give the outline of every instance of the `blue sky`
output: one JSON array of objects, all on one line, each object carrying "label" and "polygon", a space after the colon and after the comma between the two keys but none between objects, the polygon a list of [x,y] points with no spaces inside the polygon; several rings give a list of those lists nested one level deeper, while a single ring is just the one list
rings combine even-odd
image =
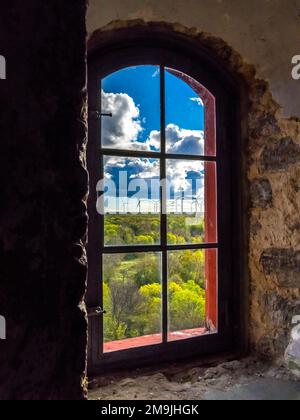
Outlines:
[{"label": "blue sky", "polygon": [[[147,65],[126,68],[114,73],[102,80],[102,89],[107,93],[125,93],[129,95],[140,109],[143,130],[138,139],[146,141],[152,130],[160,130],[160,86],[159,67]],[[174,124],[183,129],[194,130],[204,130],[204,110],[192,99],[198,96],[193,89],[181,80],[170,73],[165,71],[166,89],[166,125],[170,124]]]},{"label": "blue sky", "polygon": [[142,119],[142,125],[144,130],[140,138],[147,139],[152,130],[160,130],[160,116],[159,112],[160,106],[160,81],[156,66],[140,66],[138,67],[132,67],[118,71],[104,79],[102,87],[105,92],[116,93],[125,93],[134,99],[135,104],[140,107]]},{"label": "blue sky", "polygon": [[170,124],[174,124],[184,129],[195,130],[204,130],[204,111],[203,106],[200,106],[196,101],[192,100],[198,97],[195,91],[184,82],[172,74],[166,71],[165,73],[166,101],[166,125]]},{"label": "blue sky", "polygon": [[[160,82],[159,67],[147,65],[127,68],[114,73],[102,80],[102,112],[112,112],[113,118],[104,117],[102,121],[102,142],[105,147],[121,149],[160,151]],[[180,79],[166,71],[165,75],[166,85],[166,127],[167,151],[178,154],[203,154],[204,132],[204,109],[200,99],[192,88]],[[128,171],[128,182],[139,177],[147,181],[159,177],[159,161],[155,163],[153,159],[137,160],[133,169],[132,160],[119,158],[109,159],[105,168],[107,179],[114,180],[119,187],[118,176],[120,172]],[[198,162],[178,161],[169,161],[167,170],[175,192],[185,190],[187,186],[186,178],[203,179],[203,165]],[[193,194],[198,194],[199,186],[194,188]]]}]

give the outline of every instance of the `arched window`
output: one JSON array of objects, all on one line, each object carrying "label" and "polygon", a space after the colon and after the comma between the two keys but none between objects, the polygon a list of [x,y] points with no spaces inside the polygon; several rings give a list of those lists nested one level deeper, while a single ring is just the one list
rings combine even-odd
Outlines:
[{"label": "arched window", "polygon": [[130,43],[118,48],[104,48],[91,58],[89,76],[89,133],[88,166],[90,176],[89,221],[89,283],[87,300],[90,323],[90,365],[95,366],[114,366],[119,363],[132,365],[151,361],[155,355],[165,360],[226,350],[233,346],[233,335],[237,330],[234,301],[233,210],[232,147],[235,141],[233,130],[235,111],[234,95],[216,71],[209,67],[209,63],[193,54],[160,46],[154,48],[141,39],[135,49]]}]

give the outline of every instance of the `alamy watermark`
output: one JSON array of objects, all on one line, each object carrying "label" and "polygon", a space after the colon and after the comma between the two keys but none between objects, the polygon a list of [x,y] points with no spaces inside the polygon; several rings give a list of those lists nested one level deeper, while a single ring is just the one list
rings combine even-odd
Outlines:
[{"label": "alamy watermark", "polygon": [[[138,176],[132,179],[132,173],[128,171],[120,171],[118,175],[117,179],[107,178],[100,180],[97,185],[97,191],[98,197],[96,205],[99,215],[112,214],[156,214],[160,213],[165,214],[171,213],[192,215],[199,214],[204,212],[204,178],[192,178],[186,177],[180,181],[179,185],[174,187],[173,183],[168,179],[161,180],[156,178],[145,179]],[[161,197],[165,197],[164,201]]]},{"label": "alamy watermark", "polygon": [[0,55],[0,79],[2,80],[6,80],[6,60],[4,56]]},{"label": "alamy watermark", "polygon": [[292,78],[295,80],[300,80],[300,55],[295,55],[292,59],[292,64],[293,66],[292,71]]}]

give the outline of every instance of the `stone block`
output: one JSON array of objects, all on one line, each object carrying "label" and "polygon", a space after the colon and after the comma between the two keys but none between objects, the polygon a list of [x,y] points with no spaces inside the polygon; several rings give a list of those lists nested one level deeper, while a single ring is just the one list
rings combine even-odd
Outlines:
[{"label": "stone block", "polygon": [[286,288],[300,288],[300,251],[295,251],[292,249],[269,249],[262,254],[261,261],[265,274],[270,275],[275,277],[277,282],[279,286]]},{"label": "stone block", "polygon": [[288,166],[298,163],[300,164],[300,145],[296,144],[291,137],[285,137],[271,146],[266,146],[262,154],[260,164],[262,171],[282,171],[286,170]]},{"label": "stone block", "polygon": [[251,189],[250,191],[251,197],[251,201],[252,207],[257,207],[265,209],[272,206],[273,202],[273,197],[272,188],[269,180],[264,178],[260,179],[256,179],[251,185]]}]

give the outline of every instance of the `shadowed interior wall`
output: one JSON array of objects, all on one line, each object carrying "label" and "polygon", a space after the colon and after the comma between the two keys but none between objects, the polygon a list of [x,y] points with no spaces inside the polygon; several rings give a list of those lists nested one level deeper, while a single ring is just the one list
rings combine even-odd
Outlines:
[{"label": "shadowed interior wall", "polygon": [[86,261],[83,244],[87,225],[86,205],[87,179],[84,154],[86,135],[84,108],[86,92],[85,27],[86,0],[11,0],[1,4],[0,21],[0,54],[6,57],[7,65],[7,80],[0,80],[0,134],[1,142],[0,165],[1,198],[0,219],[0,313],[7,318],[7,341],[0,341],[0,399],[84,399],[85,395],[83,384],[86,361],[86,339],[87,323],[82,302],[86,284]]}]

